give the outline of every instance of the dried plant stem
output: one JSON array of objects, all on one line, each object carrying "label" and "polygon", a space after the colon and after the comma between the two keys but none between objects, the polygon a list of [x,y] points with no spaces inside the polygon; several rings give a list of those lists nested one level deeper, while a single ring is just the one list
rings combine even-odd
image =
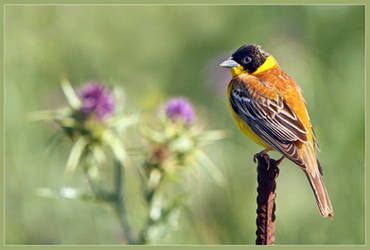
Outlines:
[{"label": "dried plant stem", "polygon": [[256,154],[254,160],[257,159],[258,163],[257,169],[258,175],[257,179],[258,181],[258,185],[257,190],[258,194],[257,199],[257,220],[256,218],[257,229],[256,233],[257,237],[256,241],[256,245],[273,245],[275,240],[275,207],[275,202],[276,192],[275,194],[276,184],[275,180],[279,173],[278,162],[272,159],[270,159],[268,155],[264,153],[259,153],[261,154]]}]

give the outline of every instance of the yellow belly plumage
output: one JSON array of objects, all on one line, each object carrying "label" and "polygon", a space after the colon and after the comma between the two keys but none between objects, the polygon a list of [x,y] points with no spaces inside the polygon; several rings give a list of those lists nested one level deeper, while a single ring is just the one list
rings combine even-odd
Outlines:
[{"label": "yellow belly plumage", "polygon": [[[240,118],[234,111],[229,100],[229,107],[235,120],[235,121],[242,133],[251,139],[256,143],[262,147],[272,149],[269,145],[252,130],[245,121]],[[266,60],[253,74],[256,74],[268,69],[269,69],[277,65],[276,61],[272,56],[268,56]],[[246,71],[244,71],[243,67],[240,65],[236,67],[233,67],[231,70],[232,79],[233,78],[241,74],[250,74]],[[228,98],[230,96],[231,88],[231,84],[229,84],[227,91]]]},{"label": "yellow belly plumage", "polygon": [[[243,134],[250,138],[252,140],[259,145],[265,148],[271,148],[268,144],[253,131],[244,120],[241,119],[237,113],[235,113],[231,105],[230,101],[229,100],[229,107],[231,111],[237,125]],[[230,96],[231,87],[229,84],[228,89],[228,96]]]}]

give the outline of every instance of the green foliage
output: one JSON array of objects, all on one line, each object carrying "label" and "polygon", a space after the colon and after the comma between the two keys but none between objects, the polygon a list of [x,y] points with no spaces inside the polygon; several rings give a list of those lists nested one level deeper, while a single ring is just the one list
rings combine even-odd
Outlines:
[{"label": "green foliage", "polygon": [[[41,6],[8,6],[6,16],[6,199],[6,244],[74,244],[85,243],[112,244],[126,240],[116,237],[122,233],[119,224],[106,207],[62,199],[45,199],[35,194],[40,187],[50,187],[44,194],[59,192],[59,187],[73,187],[77,190],[87,191],[82,171],[77,171],[69,178],[62,178],[72,142],[63,138],[56,150],[49,141],[56,128],[48,123],[29,123],[25,118],[30,112],[66,106],[66,102],[59,85],[59,78],[66,74],[75,86],[90,80],[97,80],[112,86],[121,86],[126,90],[122,95],[124,113],[135,120],[135,114],[142,112],[149,124],[156,116],[157,105],[171,95],[185,95],[196,105],[200,122],[207,128],[228,130],[228,138],[221,143],[207,147],[204,151],[223,173],[227,185],[220,185],[204,172],[185,175],[181,183],[169,182],[166,197],[175,197],[184,190],[190,194],[186,206],[178,216],[178,226],[160,238],[155,236],[151,243],[194,244],[253,244],[255,239],[256,173],[253,155],[262,149],[240,134],[232,119],[225,96],[229,74],[216,66],[239,46],[245,43],[256,43],[275,56],[283,70],[293,77],[303,89],[311,119],[320,144],[319,158],[324,169],[324,180],[333,203],[335,214],[334,221],[323,219],[319,216],[311,190],[303,174],[294,164],[284,160],[277,183],[276,244],[364,244],[364,8],[360,6],[177,6],[63,7]],[[133,133],[138,127],[125,127],[133,122],[127,120],[116,128],[127,129],[126,152],[133,161],[128,162],[125,195],[134,230],[142,228],[147,211],[140,191],[140,179],[137,175],[135,162],[143,161],[141,155],[143,141]],[[102,182],[112,179],[110,168],[99,169]],[[39,113],[39,119],[47,119],[51,116],[65,117],[65,109],[58,113]],[[94,154],[103,161],[99,152]],[[110,183],[103,188],[113,188]],[[182,148],[187,143],[179,143]]]}]

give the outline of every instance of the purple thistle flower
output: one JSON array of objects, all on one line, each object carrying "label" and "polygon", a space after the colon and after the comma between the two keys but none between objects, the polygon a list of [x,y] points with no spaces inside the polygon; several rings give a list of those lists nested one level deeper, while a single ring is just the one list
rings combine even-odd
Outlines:
[{"label": "purple thistle flower", "polygon": [[181,119],[185,122],[187,123],[191,123],[194,119],[194,110],[192,106],[187,99],[186,99],[182,97],[176,97],[171,99],[166,103],[165,110],[167,117],[174,121],[180,118]]},{"label": "purple thistle flower", "polygon": [[113,114],[115,106],[115,101],[112,93],[105,86],[97,84],[92,82],[88,82],[79,89],[78,92],[82,102],[80,110],[83,115],[86,115],[95,112],[99,120],[103,120]]}]

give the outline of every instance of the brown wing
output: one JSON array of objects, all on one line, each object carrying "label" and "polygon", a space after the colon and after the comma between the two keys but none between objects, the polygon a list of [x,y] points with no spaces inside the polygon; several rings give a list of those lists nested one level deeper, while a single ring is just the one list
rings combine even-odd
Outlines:
[{"label": "brown wing", "polygon": [[[252,130],[273,148],[278,151],[297,164],[303,167],[304,163],[299,154],[295,142],[299,141],[303,142],[307,142],[307,130],[296,114],[285,102],[282,98],[273,99],[261,96],[263,98],[254,98],[250,90],[243,84],[235,84],[230,91],[230,102],[234,112],[238,114],[240,118],[246,122]],[[258,93],[253,92],[254,96]]]}]

